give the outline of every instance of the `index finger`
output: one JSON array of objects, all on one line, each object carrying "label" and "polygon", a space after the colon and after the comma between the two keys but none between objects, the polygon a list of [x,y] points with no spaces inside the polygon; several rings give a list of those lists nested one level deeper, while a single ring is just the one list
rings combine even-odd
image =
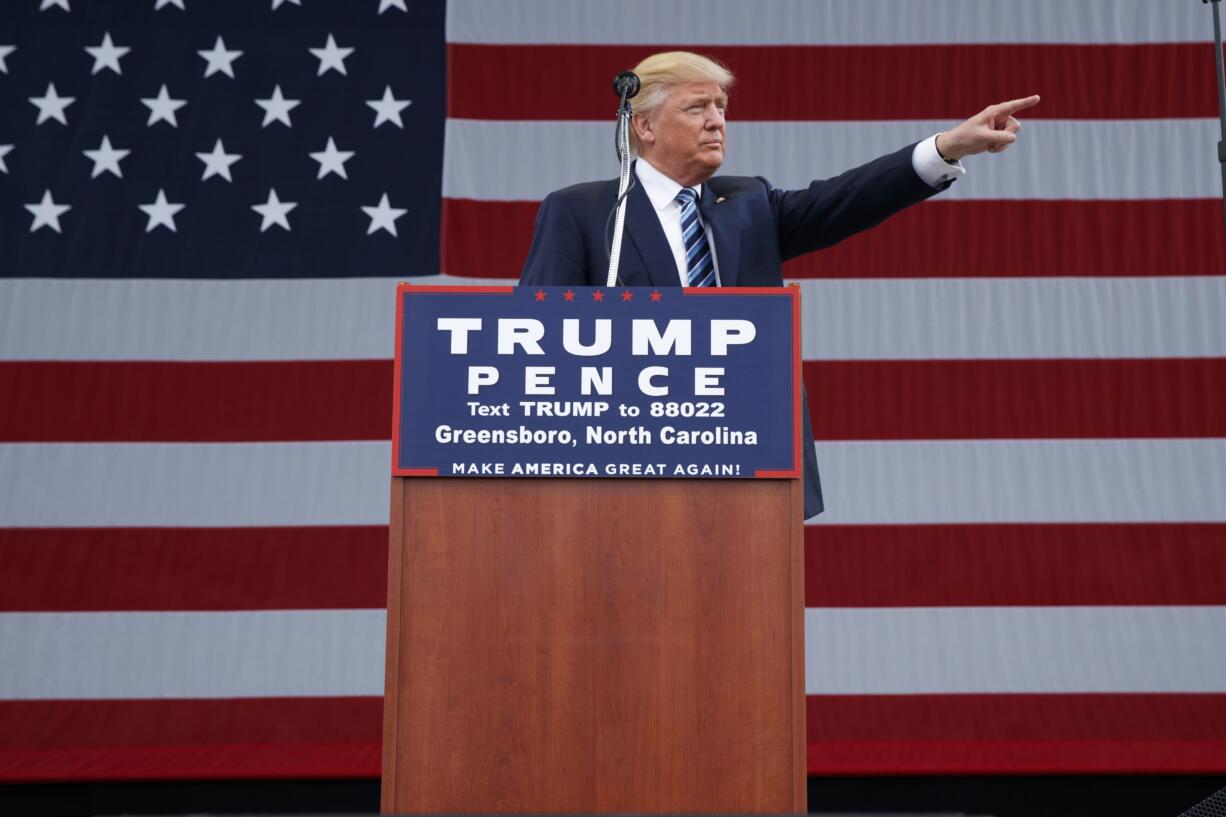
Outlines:
[{"label": "index finger", "polygon": [[1037,104],[1040,100],[1040,96],[1036,94],[1023,98],[1015,99],[1000,103],[994,106],[996,115],[1009,115],[1033,106]]}]

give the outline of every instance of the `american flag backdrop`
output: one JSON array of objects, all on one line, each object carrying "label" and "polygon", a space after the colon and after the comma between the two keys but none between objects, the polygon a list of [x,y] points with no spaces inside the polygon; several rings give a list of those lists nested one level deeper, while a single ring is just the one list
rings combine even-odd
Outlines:
[{"label": "american flag backdrop", "polygon": [[814,774],[1226,772],[1226,255],[1215,148],[1216,108],[1209,11],[1193,0],[763,0],[449,0],[2,0],[0,17],[0,780],[374,776],[379,774],[394,281],[467,283],[517,277],[539,199],[555,187],[613,175],[611,75],[654,51],[680,46],[715,56],[733,69],[727,172],[762,175],[781,187],[800,186],[934,133],[993,102],[1040,92],[1016,146],[1000,156],[970,158],[965,180],[871,232],[784,268],[803,290],[805,367],[828,511],[805,530],[809,771]]}]

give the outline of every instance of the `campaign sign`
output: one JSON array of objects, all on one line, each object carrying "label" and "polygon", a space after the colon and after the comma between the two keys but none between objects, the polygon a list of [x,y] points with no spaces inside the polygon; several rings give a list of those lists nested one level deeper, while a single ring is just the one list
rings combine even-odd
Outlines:
[{"label": "campaign sign", "polygon": [[398,287],[392,474],[399,476],[738,478],[794,478],[799,476],[800,388],[797,288],[651,288],[402,286]]}]

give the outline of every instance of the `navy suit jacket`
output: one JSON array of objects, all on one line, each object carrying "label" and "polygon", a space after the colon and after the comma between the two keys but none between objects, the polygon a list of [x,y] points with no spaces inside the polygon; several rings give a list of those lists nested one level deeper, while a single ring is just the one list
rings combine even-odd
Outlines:
[{"label": "navy suit jacket", "polygon": [[[714,241],[721,286],[783,286],[781,262],[834,244],[939,191],[919,178],[912,166],[913,145],[827,180],[814,181],[806,189],[783,191],[759,177],[714,177],[704,183],[698,207]],[[611,223],[607,219],[617,197],[617,180],[578,184],[549,194],[539,207],[532,246],[520,279],[520,285],[603,286],[606,280]],[[621,286],[680,286],[676,262],[652,204],[640,184],[629,193],[619,273]],[[805,394],[804,486],[806,519],[823,511],[823,503],[809,413]]]}]

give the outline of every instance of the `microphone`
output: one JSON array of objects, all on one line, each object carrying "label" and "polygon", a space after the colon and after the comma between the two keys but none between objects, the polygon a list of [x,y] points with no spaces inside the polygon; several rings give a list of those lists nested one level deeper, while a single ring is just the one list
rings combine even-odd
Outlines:
[{"label": "microphone", "polygon": [[626,70],[619,73],[614,77],[612,87],[619,100],[615,133],[615,146],[620,166],[618,195],[606,221],[606,236],[608,228],[608,221],[612,220],[614,226],[612,240],[608,246],[609,254],[609,263],[606,286],[613,288],[617,282],[627,197],[633,185],[629,141],[629,133],[632,109],[629,99],[639,92],[641,85],[640,79],[634,72]]},{"label": "microphone", "polygon": [[615,76],[613,80],[613,90],[618,97],[624,100],[634,97],[639,91],[641,83],[639,78],[633,71],[622,71]]}]

